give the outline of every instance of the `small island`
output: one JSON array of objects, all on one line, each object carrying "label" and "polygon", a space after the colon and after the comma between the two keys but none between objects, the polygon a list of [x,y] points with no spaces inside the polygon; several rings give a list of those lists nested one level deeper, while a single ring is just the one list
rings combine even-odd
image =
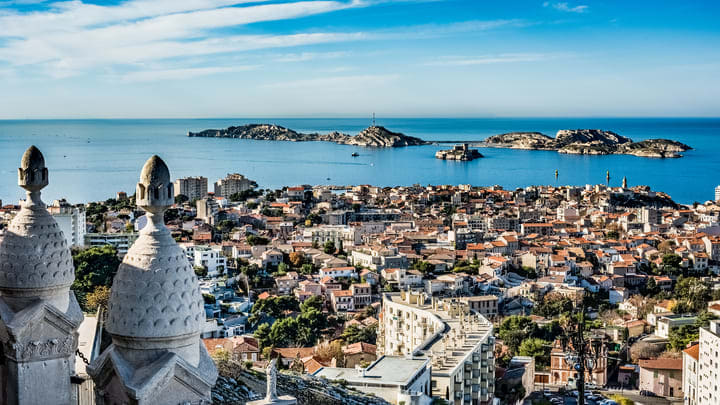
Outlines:
[{"label": "small island", "polygon": [[[652,139],[636,142],[631,139],[612,132],[598,129],[559,130],[554,138],[539,132],[513,132],[490,136],[481,142],[460,140],[452,142],[460,144],[449,150],[437,151],[436,158],[467,161],[483,156],[476,150],[462,151],[463,143],[479,147],[488,147],[555,151],[566,154],[597,155],[622,154],[656,158],[682,158],[682,152],[692,149],[689,145],[667,139]],[[389,148],[446,143],[450,142],[433,142],[391,131],[382,126],[373,125],[361,131],[356,136],[334,131],[326,134],[314,133],[300,133],[288,128],[272,124],[248,124],[240,126],[232,126],[225,129],[209,129],[198,132],[188,132],[188,137],[225,138],[277,141],[303,142],[308,141],[321,141],[347,145],[378,148]]]},{"label": "small island", "polygon": [[299,133],[291,129],[272,124],[249,124],[241,126],[232,126],[226,129],[211,129],[198,132],[188,132],[188,137],[208,137],[231,138],[261,140],[302,142],[303,141],[323,141],[355,146],[385,148],[390,147],[398,147],[424,145],[431,143],[418,138],[390,131],[381,126],[370,126],[354,136],[335,131],[327,134],[312,133],[308,134]]},{"label": "small island", "polygon": [[554,138],[538,132],[515,132],[497,135],[489,137],[484,141],[484,146],[491,147],[536,150],[553,150],[560,153],[571,154],[594,155],[624,154],[642,157],[665,158],[677,158],[683,156],[679,153],[693,149],[689,146],[676,141],[665,139],[652,139],[636,142],[629,138],[617,134],[613,132],[596,129],[559,130]]},{"label": "small island", "polygon": [[435,157],[438,159],[448,160],[469,161],[479,158],[481,158],[484,156],[476,149],[470,149],[466,143],[462,144],[456,145],[451,149],[447,150],[441,150],[436,152]]}]

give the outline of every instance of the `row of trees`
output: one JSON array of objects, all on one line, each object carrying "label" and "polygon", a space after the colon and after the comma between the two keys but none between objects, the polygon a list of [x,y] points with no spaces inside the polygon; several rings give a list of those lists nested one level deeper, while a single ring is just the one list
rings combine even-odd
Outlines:
[{"label": "row of trees", "polygon": [[[277,320],[271,324],[267,322],[262,323],[256,330],[254,335],[262,349],[269,347],[299,347],[314,346],[319,338],[323,329],[327,327],[328,321],[326,316],[322,312],[323,300],[322,296],[315,296],[308,299],[300,305],[295,297],[289,296],[272,297],[257,301],[251,311],[250,323],[257,323],[267,315]],[[296,317],[286,317],[282,316],[288,311],[297,311],[301,313]]]}]

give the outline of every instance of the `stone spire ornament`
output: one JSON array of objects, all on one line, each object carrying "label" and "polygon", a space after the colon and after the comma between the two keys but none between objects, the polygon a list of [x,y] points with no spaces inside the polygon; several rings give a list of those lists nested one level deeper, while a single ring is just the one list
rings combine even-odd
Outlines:
[{"label": "stone spire ornament", "polygon": [[83,314],[70,287],[74,280],[74,271],[71,254],[62,231],[41,200],[41,190],[48,185],[48,174],[43,155],[35,146],[31,146],[23,155],[18,173],[18,185],[26,190],[27,198],[21,205],[21,210],[4,232],[0,234],[0,341],[2,345],[2,357],[0,361],[0,403],[9,405],[58,404],[69,404],[71,392],[70,376],[74,374],[78,334],[77,330],[83,319]]},{"label": "stone spire ornament", "polygon": [[217,370],[200,338],[201,328],[205,321],[204,305],[195,273],[183,252],[173,239],[163,220],[164,212],[174,201],[173,185],[167,166],[159,156],[152,156],[144,165],[136,191],[136,204],[147,213],[148,223],[141,231],[139,237],[126,254],[114,279],[109,303],[106,329],[112,337],[112,344],[87,368],[95,383],[97,403],[102,405],[119,404],[138,404],[169,405],[211,403],[211,389],[217,380]]},{"label": "stone spire ornament", "polygon": [[266,369],[266,395],[264,399],[252,401],[248,402],[248,405],[297,405],[297,400],[293,396],[278,396],[277,391],[277,377],[278,373],[277,368],[277,358],[273,358],[269,363]]}]

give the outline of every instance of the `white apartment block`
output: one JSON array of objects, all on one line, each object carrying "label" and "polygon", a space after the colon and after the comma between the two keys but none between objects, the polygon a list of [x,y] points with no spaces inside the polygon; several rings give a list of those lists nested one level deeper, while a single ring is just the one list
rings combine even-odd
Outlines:
[{"label": "white apartment block", "polygon": [[431,387],[432,396],[443,398],[453,405],[487,405],[493,402],[494,394],[494,375],[495,371],[493,325],[484,316],[471,312],[466,302],[457,299],[432,297],[424,293],[407,292],[383,294],[383,311],[379,329],[377,345],[378,355],[411,356],[415,358],[430,358],[432,366]]},{"label": "white apartment block", "polygon": [[345,225],[324,225],[304,229],[303,240],[310,242],[316,242],[321,245],[329,241],[333,242],[337,248],[341,241],[344,247],[349,246],[360,245],[362,242],[362,236],[359,229]]},{"label": "white apartment block", "polygon": [[214,185],[214,193],[216,197],[223,197],[227,199],[233,194],[251,189],[252,187],[252,181],[240,174],[236,173],[232,174],[228,174],[224,179],[217,180]]},{"label": "white apartment block", "polygon": [[698,405],[697,394],[698,372],[699,343],[689,348],[683,350],[683,375],[682,373],[683,381],[684,405]]},{"label": "white apartment block", "polygon": [[720,201],[720,185],[715,188],[715,201]]},{"label": "white apartment block", "polygon": [[215,277],[221,275],[226,270],[227,262],[225,256],[223,256],[221,247],[213,247],[202,245],[183,244],[181,247],[184,251],[190,263],[194,267],[202,267],[207,269],[207,277]]},{"label": "white apartment block", "polygon": [[52,205],[47,208],[50,213],[55,219],[65,238],[69,247],[81,247],[85,245],[86,223],[85,207],[81,206],[76,207],[69,204],[64,200],[55,200]]},{"label": "white apartment block", "polygon": [[720,320],[712,320],[708,328],[700,328],[698,365],[697,400],[697,404],[715,404],[720,403],[720,364]]},{"label": "white apartment block", "polygon": [[89,233],[85,235],[85,246],[94,247],[110,245],[116,248],[118,252],[118,256],[122,259],[132,245],[138,238],[139,234],[137,233]]},{"label": "white apartment block", "polygon": [[407,268],[408,266],[407,256],[405,254],[399,253],[397,248],[375,248],[359,250],[353,250],[349,259],[352,264],[366,267],[378,271],[390,268]]},{"label": "white apartment block", "polygon": [[197,177],[189,177],[176,179],[174,188],[175,196],[182,195],[186,196],[189,200],[206,198],[208,191],[208,179],[204,177],[201,176]]}]

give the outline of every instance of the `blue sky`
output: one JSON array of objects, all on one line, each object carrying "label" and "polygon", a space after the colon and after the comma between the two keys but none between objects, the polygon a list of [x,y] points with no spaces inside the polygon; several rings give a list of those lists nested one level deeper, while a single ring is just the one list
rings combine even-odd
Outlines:
[{"label": "blue sky", "polygon": [[712,1],[639,1],[327,0],[164,0],[82,1],[0,0],[0,118],[288,117],[343,117],[368,116],[373,110],[382,116],[411,117],[582,116],[720,116],[720,3]]}]

